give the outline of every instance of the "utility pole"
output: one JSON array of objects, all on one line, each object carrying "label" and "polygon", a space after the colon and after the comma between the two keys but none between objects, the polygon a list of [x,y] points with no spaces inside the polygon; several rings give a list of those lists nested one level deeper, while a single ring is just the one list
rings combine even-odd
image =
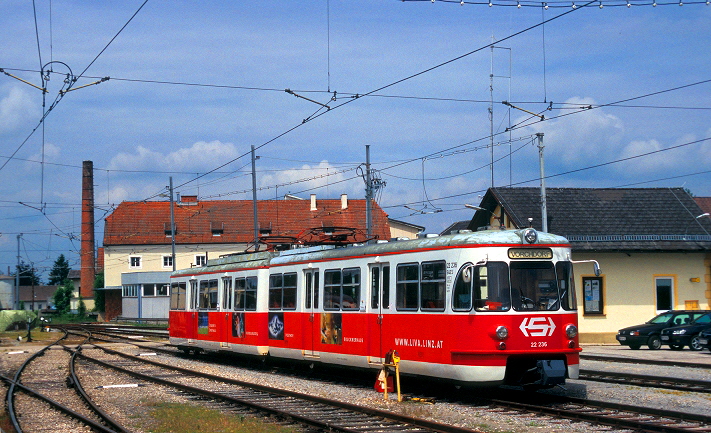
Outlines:
[{"label": "utility pole", "polygon": [[259,247],[259,236],[257,204],[257,195],[256,178],[255,149],[254,145],[251,146],[252,170],[252,175],[253,209],[254,231],[254,241],[255,251],[258,251]]},{"label": "utility pole", "polygon": [[169,178],[170,208],[170,213],[171,235],[171,252],[172,270],[175,272],[176,268],[175,238],[176,232],[175,224],[174,211],[173,186],[173,181],[172,176]]},{"label": "utility pole", "polygon": [[495,187],[494,186],[494,130],[493,123],[494,117],[493,94],[494,86],[493,82],[494,76],[494,43],[495,39],[492,33],[492,43],[490,47],[491,53],[490,85],[490,105],[488,110],[489,114],[490,128],[490,151],[491,159],[490,163],[491,183],[491,188]]},{"label": "utility pole", "polygon": [[539,154],[540,174],[541,204],[542,226],[542,232],[548,232],[547,215],[546,190],[545,184],[544,163],[544,158],[543,133],[537,133]]},{"label": "utility pole", "polygon": [[16,278],[14,302],[14,309],[19,311],[19,297],[20,275],[20,263],[21,259],[20,252],[20,241],[23,233],[17,234],[17,259]]}]

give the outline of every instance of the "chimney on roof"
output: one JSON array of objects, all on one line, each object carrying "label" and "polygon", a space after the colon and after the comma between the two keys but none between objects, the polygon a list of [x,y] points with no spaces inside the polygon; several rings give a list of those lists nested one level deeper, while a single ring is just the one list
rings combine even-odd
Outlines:
[{"label": "chimney on roof", "polygon": [[347,194],[341,194],[341,209],[343,210],[347,209],[348,205],[348,199]]},{"label": "chimney on roof", "polygon": [[310,209],[311,211],[315,211],[317,210],[316,201],[316,194],[311,194],[310,196],[311,206],[310,204]]}]

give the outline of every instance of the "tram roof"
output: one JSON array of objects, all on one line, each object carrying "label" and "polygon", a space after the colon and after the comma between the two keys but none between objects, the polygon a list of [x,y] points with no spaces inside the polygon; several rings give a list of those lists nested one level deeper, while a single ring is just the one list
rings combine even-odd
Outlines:
[{"label": "tram roof", "polygon": [[190,268],[176,271],[172,276],[188,275],[206,271],[215,273],[225,270],[243,268],[254,268],[298,262],[350,257],[387,255],[402,252],[418,251],[470,245],[491,246],[512,246],[516,245],[534,247],[538,245],[552,245],[569,246],[568,240],[564,237],[548,233],[537,232],[537,241],[529,244],[524,238],[525,229],[515,230],[498,230],[470,231],[463,231],[455,234],[414,239],[337,247],[330,245],[322,245],[275,252],[268,251],[230,255],[207,261],[207,266],[200,268]]}]

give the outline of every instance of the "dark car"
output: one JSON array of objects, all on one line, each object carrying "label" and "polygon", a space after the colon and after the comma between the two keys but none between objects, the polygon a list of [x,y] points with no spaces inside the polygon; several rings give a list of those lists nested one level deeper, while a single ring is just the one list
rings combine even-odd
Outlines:
[{"label": "dark car", "polygon": [[700,333],[705,330],[711,327],[711,312],[703,315],[697,318],[692,322],[685,325],[671,327],[662,330],[661,336],[662,344],[668,344],[672,350],[681,350],[684,346],[688,345],[691,350],[699,351],[703,348],[700,344]]},{"label": "dark car", "polygon": [[699,345],[706,348],[711,351],[711,328],[709,328],[704,331],[702,331],[699,335]]},{"label": "dark car", "polygon": [[657,315],[646,323],[629,327],[619,330],[616,336],[617,341],[622,345],[626,345],[635,350],[640,348],[642,345],[646,345],[651,349],[660,349],[662,344],[661,335],[661,331],[665,328],[686,324],[690,322],[710,311],[694,310],[671,310]]}]

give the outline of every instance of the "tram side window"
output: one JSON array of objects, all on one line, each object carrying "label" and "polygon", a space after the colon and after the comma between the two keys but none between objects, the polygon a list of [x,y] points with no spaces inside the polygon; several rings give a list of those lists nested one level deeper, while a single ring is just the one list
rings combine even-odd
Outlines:
[{"label": "tram side window", "polygon": [[227,310],[232,309],[232,297],[233,293],[232,286],[232,277],[224,277],[222,280],[223,284],[223,288],[222,307],[221,305],[222,310]]},{"label": "tram side window", "polygon": [[435,311],[443,311],[445,307],[445,288],[446,276],[445,261],[439,261],[435,262],[422,262],[421,267],[420,300],[420,308],[424,310]]},{"label": "tram side window", "polygon": [[360,269],[358,268],[343,269],[343,283],[341,303],[341,308],[344,310],[351,310],[358,309],[360,296]]},{"label": "tram side window", "polygon": [[396,306],[397,310],[409,310],[416,311],[418,307],[419,285],[419,264],[415,263],[413,264],[403,264],[397,266],[396,295]]},{"label": "tram side window", "polygon": [[506,263],[502,262],[488,262],[485,267],[478,267],[475,276],[473,283],[474,289],[474,300],[476,311],[506,311],[510,309],[511,304],[509,274],[509,269]]},{"label": "tram side window", "polygon": [[318,304],[319,292],[319,272],[317,271],[314,272],[310,271],[304,274],[305,280],[305,308],[309,309],[313,308],[317,308]]},{"label": "tram side window", "polygon": [[295,309],[296,305],[296,273],[288,273],[286,274],[274,274],[270,275],[269,286],[269,309]]},{"label": "tram side window", "polygon": [[340,270],[326,270],[324,273],[324,301],[323,308],[326,310],[356,310],[359,308],[360,292],[360,268],[351,268]]},{"label": "tram side window", "polygon": [[190,308],[193,310],[197,309],[199,304],[198,300],[199,296],[197,281],[195,280],[190,280],[190,291],[191,301]]},{"label": "tram side window", "polygon": [[198,300],[198,308],[203,309],[216,309],[218,304],[218,279],[212,280],[204,280],[200,281],[200,284]]},{"label": "tram side window", "polygon": [[247,277],[245,278],[236,278],[234,285],[234,311],[256,311],[257,277]]},{"label": "tram side window", "polygon": [[567,261],[565,262],[558,262],[556,265],[556,270],[558,285],[560,292],[561,304],[563,309],[569,311],[577,310],[577,304],[575,287],[574,280],[575,282],[572,263]]},{"label": "tram side window", "polygon": [[465,264],[460,270],[455,280],[453,298],[453,310],[458,311],[470,311],[473,307],[478,311],[508,311],[511,305],[510,298],[508,270],[506,263],[500,262],[489,262],[484,266],[475,266],[470,263]]},{"label": "tram side window", "polygon": [[173,282],[171,285],[170,300],[171,298],[170,305],[171,310],[185,310],[186,306],[186,282]]}]

